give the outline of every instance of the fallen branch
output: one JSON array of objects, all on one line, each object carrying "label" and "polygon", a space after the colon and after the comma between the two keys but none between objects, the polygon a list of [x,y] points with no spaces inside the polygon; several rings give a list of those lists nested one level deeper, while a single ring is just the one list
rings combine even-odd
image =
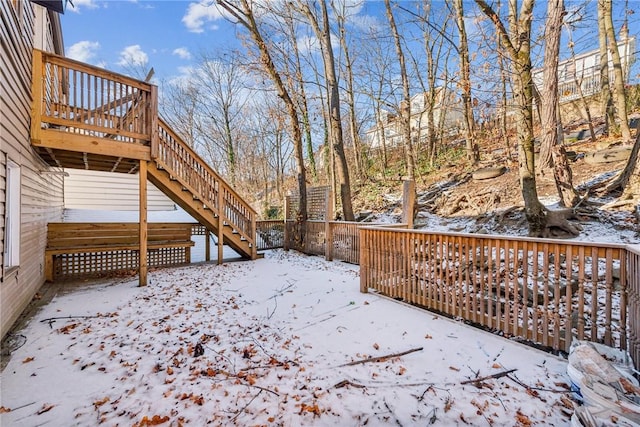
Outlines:
[{"label": "fallen branch", "polygon": [[49,326],[52,327],[52,324],[57,320],[79,319],[84,319],[97,318],[101,316],[99,316],[93,315],[95,316],[69,316],[53,317],[45,319],[40,320],[41,323],[49,323]]},{"label": "fallen branch", "polygon": [[521,381],[516,377],[507,374],[507,378],[513,381],[517,384],[528,390],[537,391],[542,391],[552,393],[567,393],[565,394],[573,393],[573,391],[569,390],[563,390],[549,389],[537,387],[533,387],[526,384]]},{"label": "fallen branch", "polygon": [[344,387],[348,385],[358,388],[365,388],[366,386],[360,384],[354,383],[350,381],[345,379],[346,380],[343,380],[334,385],[333,388],[340,388]]},{"label": "fallen branch", "polygon": [[241,415],[262,392],[264,390],[260,390],[257,394],[253,396],[251,400],[242,408],[241,408],[231,420],[233,422],[235,422],[237,418]]},{"label": "fallen branch", "polygon": [[369,358],[351,362],[342,365],[338,365],[341,367],[346,366],[350,366],[367,363],[371,362],[376,363],[385,361],[392,358],[398,357],[409,354],[415,352],[423,350],[423,347],[419,347],[402,352],[382,356],[374,357]]},{"label": "fallen branch", "polygon": [[460,383],[461,385],[481,382],[490,379],[495,379],[503,377],[508,375],[511,373],[516,371],[518,369],[509,369],[511,370],[504,371],[491,375],[479,378],[464,381]]}]

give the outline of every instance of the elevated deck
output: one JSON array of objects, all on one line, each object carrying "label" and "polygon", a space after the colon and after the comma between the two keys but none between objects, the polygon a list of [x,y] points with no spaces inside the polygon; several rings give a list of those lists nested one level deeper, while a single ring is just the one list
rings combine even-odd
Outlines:
[{"label": "elevated deck", "polygon": [[[170,198],[218,237],[218,260],[222,263],[222,245],[227,244],[246,259],[257,258],[255,235],[256,211],[158,116],[157,86],[40,50],[34,50],[32,91],[33,101],[31,116],[31,143],[44,162],[53,167],[139,174],[141,194],[146,194],[146,181],[152,182]],[[146,254],[146,198],[140,197],[140,252]],[[140,270],[146,281],[146,260],[140,259]]]}]

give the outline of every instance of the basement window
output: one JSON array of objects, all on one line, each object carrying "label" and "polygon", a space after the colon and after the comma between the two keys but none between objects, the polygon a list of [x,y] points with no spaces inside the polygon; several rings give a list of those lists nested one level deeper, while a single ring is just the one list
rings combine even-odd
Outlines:
[{"label": "basement window", "polygon": [[19,265],[20,241],[20,225],[21,221],[20,214],[20,188],[21,174],[20,167],[15,163],[9,160],[7,163],[6,176],[5,224],[4,237],[4,251],[3,258],[4,270],[6,271]]}]

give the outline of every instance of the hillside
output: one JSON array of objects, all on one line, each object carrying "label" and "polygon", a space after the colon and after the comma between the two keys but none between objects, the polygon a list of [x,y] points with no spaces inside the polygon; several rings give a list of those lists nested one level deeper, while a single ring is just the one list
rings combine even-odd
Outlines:
[{"label": "hillside", "polygon": [[[472,168],[453,161],[426,175],[420,176],[417,181],[418,209],[416,220],[416,227],[450,231],[498,234],[527,235],[527,226],[523,211],[523,202],[520,190],[516,154],[509,159],[501,148],[489,149],[478,166]],[[640,243],[640,231],[638,206],[635,211],[610,209],[605,205],[616,199],[610,196],[603,197],[589,190],[593,186],[612,177],[624,168],[626,161],[594,163],[585,158],[609,148],[624,146],[614,139],[601,137],[593,143],[589,139],[574,140],[567,138],[566,150],[575,152],[576,158],[571,163],[574,184],[583,197],[589,195],[578,208],[572,223],[583,228],[577,239],[583,240],[618,241],[624,243]],[[396,221],[400,217],[401,180],[373,180],[356,193],[355,208],[365,220]],[[537,184],[540,200],[551,209],[557,208],[557,193],[553,177],[549,171],[545,174],[537,173]],[[495,178],[480,180],[472,179],[472,172],[483,167],[505,167],[507,172]],[[569,236],[558,230],[552,230],[554,237],[565,238]],[[580,128],[572,130],[572,135],[579,134]]]}]

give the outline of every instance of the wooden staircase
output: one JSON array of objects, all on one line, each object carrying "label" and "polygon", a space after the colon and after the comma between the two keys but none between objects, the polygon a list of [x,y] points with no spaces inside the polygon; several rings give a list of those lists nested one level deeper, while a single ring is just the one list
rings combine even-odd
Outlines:
[{"label": "wooden staircase", "polygon": [[158,151],[148,168],[148,179],[157,187],[198,221],[212,231],[241,256],[252,259],[256,259],[255,228],[256,213],[212,168],[173,132],[163,120],[159,119],[159,138]]},{"label": "wooden staircase", "polygon": [[46,163],[53,167],[133,173],[144,170],[148,180],[218,237],[219,262],[222,258],[222,244],[228,245],[244,258],[257,259],[256,232],[256,211],[158,116],[156,86],[66,58],[34,49],[33,62],[31,133],[32,145]]}]

